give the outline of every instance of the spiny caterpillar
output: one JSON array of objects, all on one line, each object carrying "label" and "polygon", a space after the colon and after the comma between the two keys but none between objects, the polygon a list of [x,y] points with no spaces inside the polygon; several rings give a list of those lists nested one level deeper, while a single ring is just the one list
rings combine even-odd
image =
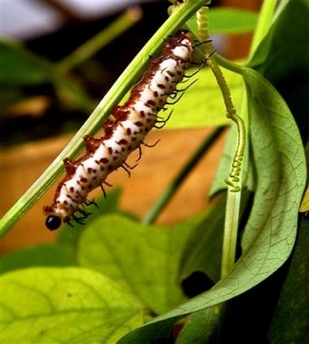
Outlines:
[{"label": "spiny caterpillar", "polygon": [[[108,175],[119,167],[128,168],[125,162],[129,154],[136,149],[140,149],[140,145],[144,142],[145,137],[152,128],[162,122],[157,116],[158,112],[164,108],[168,97],[176,93],[177,84],[182,81],[186,69],[190,66],[193,49],[193,38],[189,32],[182,30],[165,42],[161,56],[152,59],[149,68],[144,74],[138,84],[133,87],[129,98],[124,105],[117,105],[112,109],[113,120],[109,119],[103,123],[103,136],[99,138],[83,137],[86,151],[85,155],[74,161],[68,158],[64,159],[66,175],[57,188],[52,205],[43,207],[46,218],[47,229],[54,230],[60,227],[63,222],[69,224],[72,219],[80,223],[89,215],[82,207],[93,203],[87,199],[89,193],[100,185],[102,189]],[[80,213],[80,218],[75,214]]]}]

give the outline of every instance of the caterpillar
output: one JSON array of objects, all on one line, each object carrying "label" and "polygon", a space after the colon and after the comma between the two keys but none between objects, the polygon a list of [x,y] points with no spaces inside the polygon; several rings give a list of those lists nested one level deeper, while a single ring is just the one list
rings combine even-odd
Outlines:
[{"label": "caterpillar", "polygon": [[177,93],[177,84],[183,80],[185,71],[190,66],[192,53],[194,48],[192,35],[187,30],[181,30],[165,42],[160,56],[151,60],[149,68],[143,75],[140,81],[132,88],[129,99],[122,105],[115,105],[111,112],[113,119],[106,120],[103,125],[103,136],[99,138],[93,138],[89,136],[84,136],[85,155],[74,161],[68,158],[64,159],[64,165],[66,174],[57,187],[52,205],[44,206],[43,210],[46,216],[45,226],[51,230],[57,229],[64,223],[69,223],[73,219],[81,224],[89,214],[84,210],[84,206],[95,202],[88,201],[88,195],[91,191],[100,186],[104,192],[103,185],[106,181],[107,176],[113,171],[122,166],[129,173],[129,167],[125,162],[129,154],[136,149],[141,150],[140,146],[144,141],[146,135],[154,127],[167,121],[160,119],[157,115],[160,110],[164,109],[168,97]]}]

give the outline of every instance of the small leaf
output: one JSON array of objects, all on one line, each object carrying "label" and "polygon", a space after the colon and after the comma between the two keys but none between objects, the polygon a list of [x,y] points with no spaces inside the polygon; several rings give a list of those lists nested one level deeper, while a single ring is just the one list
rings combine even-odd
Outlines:
[{"label": "small leaf", "polygon": [[[232,123],[226,117],[226,112],[222,96],[210,68],[204,68],[195,75],[197,76],[192,76],[192,81],[198,80],[185,91],[184,94],[180,97],[181,93],[178,94],[179,99],[173,107],[173,113],[167,122],[166,128],[180,128],[197,127],[222,125]],[[239,103],[243,89],[243,85],[241,76],[226,70],[224,73],[226,79],[233,97],[235,104]],[[180,84],[179,89],[184,88],[191,80],[187,81],[187,83]],[[195,72],[195,70],[191,70],[187,72],[189,75]]]},{"label": "small leaf", "polygon": [[2,307],[0,309],[0,320],[1,342],[6,343],[108,343],[114,344],[118,338],[131,329],[142,324],[142,314],[141,305],[131,296],[101,274],[80,268],[34,268],[8,273],[0,277],[1,289],[0,298]]},{"label": "small leaf", "polygon": [[79,260],[81,265],[104,273],[115,281],[135,294],[150,308],[155,312],[159,314],[179,304],[185,300],[178,282],[178,264],[183,246],[191,230],[191,226],[180,225],[175,227],[147,226],[123,217],[115,215],[108,215],[96,220],[83,234],[79,247]]}]

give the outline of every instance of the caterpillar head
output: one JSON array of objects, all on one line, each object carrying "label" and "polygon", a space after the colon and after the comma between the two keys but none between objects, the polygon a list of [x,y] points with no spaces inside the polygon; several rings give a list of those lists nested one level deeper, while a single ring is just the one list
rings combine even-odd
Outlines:
[{"label": "caterpillar head", "polygon": [[48,229],[52,231],[57,229],[61,226],[62,222],[62,219],[58,216],[53,215],[49,215],[46,219],[45,224]]},{"label": "caterpillar head", "polygon": [[57,229],[61,226],[63,221],[65,222],[65,218],[64,218],[61,210],[53,206],[45,206],[43,209],[44,212],[47,217],[46,216],[45,224],[48,229],[52,231]]}]

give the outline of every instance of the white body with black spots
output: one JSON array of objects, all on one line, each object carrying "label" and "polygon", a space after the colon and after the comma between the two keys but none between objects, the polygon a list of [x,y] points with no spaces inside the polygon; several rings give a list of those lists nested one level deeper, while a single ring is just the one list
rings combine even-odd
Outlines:
[{"label": "white body with black spots", "polygon": [[[104,136],[100,138],[85,137],[86,154],[75,161],[66,158],[64,162],[67,174],[57,187],[53,204],[44,208],[46,219],[46,226],[51,230],[59,228],[63,222],[68,223],[73,219],[82,223],[87,215],[82,206],[91,203],[87,199],[89,192],[100,186],[105,182],[108,175],[117,168],[122,167],[127,170],[125,162],[131,152],[140,147],[149,131],[155,126],[158,121],[157,113],[164,108],[167,99],[176,89],[177,84],[183,79],[185,71],[190,65],[193,48],[193,41],[191,35],[186,31],[180,31],[165,43],[161,56],[152,60],[149,68],[144,74],[139,83],[133,87],[129,100],[123,105],[115,107],[112,113],[114,120],[108,120],[103,124]],[[82,217],[76,216],[78,212]]]}]

